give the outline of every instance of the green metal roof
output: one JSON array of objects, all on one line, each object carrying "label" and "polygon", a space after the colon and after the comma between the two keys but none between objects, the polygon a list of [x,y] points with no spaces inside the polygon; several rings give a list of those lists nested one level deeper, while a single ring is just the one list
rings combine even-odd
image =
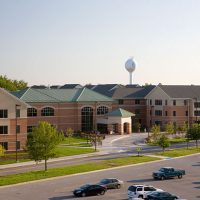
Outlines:
[{"label": "green metal roof", "polygon": [[107,112],[107,116],[112,117],[120,117],[124,118],[134,116],[136,115],[128,111],[121,108],[118,108],[114,110],[108,113]]},{"label": "green metal roof", "polygon": [[21,91],[13,93],[12,94],[24,101],[27,102],[31,103],[44,102],[88,102],[92,101],[105,102],[110,102],[114,101],[110,98],[87,88],[69,89],[40,89],[28,88],[28,89]]}]

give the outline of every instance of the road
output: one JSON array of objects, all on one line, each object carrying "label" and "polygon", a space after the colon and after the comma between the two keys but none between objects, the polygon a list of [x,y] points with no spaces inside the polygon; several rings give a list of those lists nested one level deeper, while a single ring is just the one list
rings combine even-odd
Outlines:
[{"label": "road", "polygon": [[[80,198],[83,200],[109,200],[123,200],[127,199],[127,189],[129,185],[136,184],[148,184],[165,190],[180,196],[182,198],[189,200],[200,200],[200,160],[200,155],[194,155],[182,158],[165,160],[156,162],[148,163],[132,166],[123,167],[116,169],[110,169],[97,172],[85,173],[86,174],[75,175],[40,181],[13,186],[1,187],[0,190],[0,195],[1,199],[12,200],[66,200],[71,199],[76,200],[80,199],[73,196],[72,191],[77,187],[86,183],[96,183],[101,179],[107,177],[115,177],[123,180],[125,184],[124,187],[118,190],[110,190],[103,196],[97,196]],[[172,179],[161,181],[156,181],[152,179],[151,175],[152,171],[154,171],[158,169],[163,166],[170,166],[186,170],[186,175],[181,179]]]},{"label": "road", "polygon": [[[91,162],[96,162],[102,160],[112,159],[113,158],[129,156],[137,153],[136,151],[136,147],[140,146],[142,149],[142,154],[146,154],[161,151],[161,148],[157,146],[149,146],[144,144],[144,138],[148,137],[147,136],[147,133],[141,133],[139,134],[132,134],[129,136],[125,136],[121,137],[117,136],[107,138],[105,142],[102,147],[99,147],[99,149],[102,153],[101,155],[89,156],[87,157],[67,159],[68,158],[61,160],[57,160],[54,162],[49,162],[48,164],[48,168],[53,168],[66,166]],[[44,164],[32,164],[23,166],[15,167],[10,167],[12,168],[7,167],[3,169],[0,169],[0,176],[10,175],[11,174],[16,174],[31,171],[43,170],[44,168]],[[171,146],[171,148],[177,148],[184,147],[187,145],[185,144],[176,144]]]}]

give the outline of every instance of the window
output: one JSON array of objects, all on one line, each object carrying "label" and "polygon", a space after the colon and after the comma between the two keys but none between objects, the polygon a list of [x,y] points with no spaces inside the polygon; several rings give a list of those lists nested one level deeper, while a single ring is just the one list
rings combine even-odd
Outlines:
[{"label": "window", "polygon": [[46,107],[41,110],[41,115],[44,116],[54,116],[54,109],[50,107]]},{"label": "window", "polygon": [[0,118],[8,118],[8,110],[0,110]]},{"label": "window", "polygon": [[176,116],[176,111],[173,111],[173,116]]},{"label": "window", "polygon": [[135,112],[135,114],[139,115],[140,113],[140,109],[136,109]]},{"label": "window", "polygon": [[33,128],[36,126],[27,126],[27,133],[32,133],[33,132]]},{"label": "window", "polygon": [[108,113],[108,108],[104,106],[101,106],[97,108],[97,115],[103,115],[107,113]]},{"label": "window", "polygon": [[16,117],[18,117],[19,119],[20,115],[20,109],[16,109]]},{"label": "window", "polygon": [[188,111],[185,111],[185,116],[188,116]]},{"label": "window", "polygon": [[195,116],[200,116],[200,110],[195,110],[194,113]]},{"label": "window", "polygon": [[138,99],[136,99],[135,102],[135,104],[140,104],[140,100]]},{"label": "window", "polygon": [[194,105],[195,108],[200,108],[200,102],[195,102]]},{"label": "window", "polygon": [[152,115],[152,111],[150,109],[150,115]]},{"label": "window", "polygon": [[20,125],[17,125],[16,128],[16,133],[20,133]]},{"label": "window", "polygon": [[155,110],[155,116],[162,116],[162,110]]},{"label": "window", "polygon": [[173,100],[173,105],[176,106],[176,100]]},{"label": "window", "polygon": [[187,103],[187,100],[184,100],[184,104],[186,107]]},{"label": "window", "polygon": [[27,111],[27,115],[28,117],[37,116],[37,109],[33,108],[28,108]]},{"label": "window", "polygon": [[8,126],[0,126],[0,134],[8,134]]},{"label": "window", "polygon": [[8,142],[0,142],[0,146],[1,144],[2,146],[5,150],[8,150]]},{"label": "window", "polygon": [[20,141],[17,141],[16,144],[17,150],[20,150]]},{"label": "window", "polygon": [[156,99],[155,101],[155,105],[162,105],[162,100],[160,100]]},{"label": "window", "polygon": [[152,100],[150,98],[150,105],[152,105]]},{"label": "window", "polygon": [[165,101],[165,105],[168,105],[168,101],[166,99]]},{"label": "window", "polygon": [[93,108],[89,107],[84,107],[83,109],[82,107],[81,113],[82,127],[82,131],[86,131],[86,132],[94,130],[93,129]]},{"label": "window", "polygon": [[124,100],[123,99],[119,99],[118,103],[121,105],[124,104]]},{"label": "window", "polygon": [[168,111],[165,111],[165,116],[168,116]]}]

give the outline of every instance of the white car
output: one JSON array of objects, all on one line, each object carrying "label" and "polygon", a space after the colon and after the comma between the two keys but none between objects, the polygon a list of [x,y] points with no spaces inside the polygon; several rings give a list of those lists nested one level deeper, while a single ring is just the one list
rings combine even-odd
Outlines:
[{"label": "white car", "polygon": [[136,198],[145,198],[147,193],[154,191],[164,191],[161,189],[159,189],[149,185],[131,185],[128,189],[128,199],[130,200],[134,200]]}]

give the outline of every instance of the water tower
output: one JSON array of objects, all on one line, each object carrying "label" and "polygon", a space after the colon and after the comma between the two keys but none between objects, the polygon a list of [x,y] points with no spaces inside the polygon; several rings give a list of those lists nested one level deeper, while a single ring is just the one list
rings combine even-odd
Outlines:
[{"label": "water tower", "polygon": [[128,84],[132,85],[132,74],[136,67],[136,64],[134,60],[132,59],[134,58],[132,58],[128,59],[125,63],[125,67],[126,69],[129,73],[130,79],[130,83]]}]

